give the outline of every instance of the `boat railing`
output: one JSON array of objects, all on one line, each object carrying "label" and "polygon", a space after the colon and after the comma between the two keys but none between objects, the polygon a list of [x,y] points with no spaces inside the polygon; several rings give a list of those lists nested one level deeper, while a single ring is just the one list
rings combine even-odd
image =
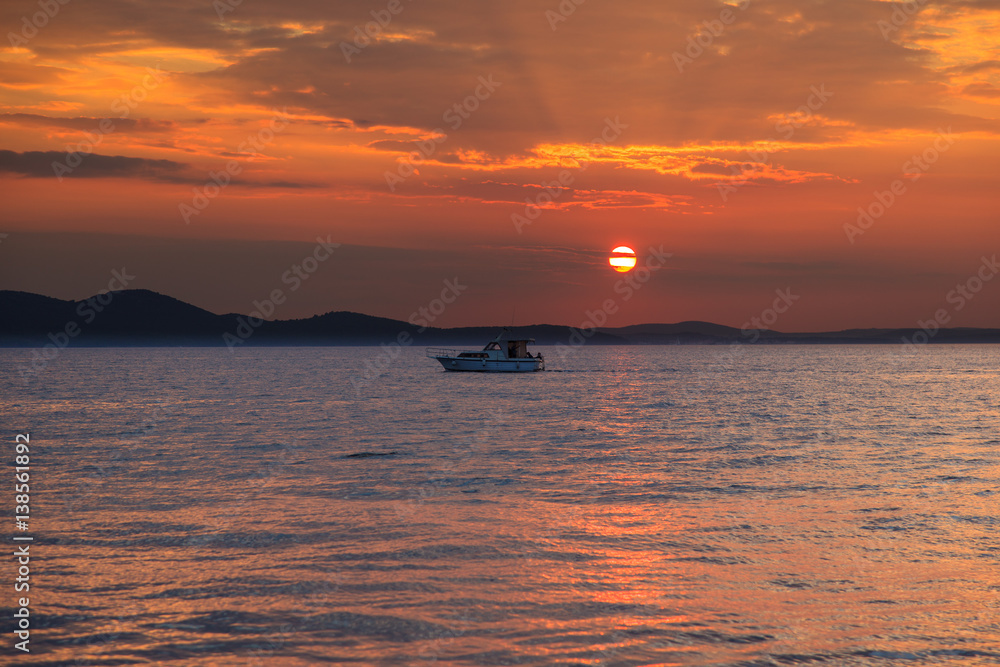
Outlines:
[{"label": "boat railing", "polygon": [[445,348],[428,347],[430,348],[426,348],[426,356],[431,358],[444,357],[458,357],[460,353],[467,351],[468,350],[464,350]]}]

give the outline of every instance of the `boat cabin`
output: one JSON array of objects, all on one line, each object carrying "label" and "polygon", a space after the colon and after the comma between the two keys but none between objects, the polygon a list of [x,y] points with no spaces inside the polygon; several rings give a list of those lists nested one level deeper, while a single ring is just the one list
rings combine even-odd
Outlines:
[{"label": "boat cabin", "polygon": [[534,339],[508,339],[509,330],[505,329],[501,334],[483,348],[483,352],[500,351],[502,358],[513,359],[523,359],[534,358],[527,350],[527,343],[534,343]]}]

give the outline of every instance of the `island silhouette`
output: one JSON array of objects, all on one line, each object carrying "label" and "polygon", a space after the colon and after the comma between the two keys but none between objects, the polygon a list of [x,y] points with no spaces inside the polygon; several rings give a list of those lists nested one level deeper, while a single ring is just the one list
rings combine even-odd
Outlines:
[{"label": "island silhouette", "polygon": [[[335,311],[303,319],[267,320],[248,314],[216,314],[166,295],[142,289],[105,292],[80,301],[64,300],[27,292],[0,290],[0,347],[73,346],[227,346],[231,348],[270,345],[377,345],[394,343],[438,345],[445,344],[480,345],[491,339],[502,325],[452,328],[423,327],[405,321],[345,311]],[[565,325],[539,324],[515,327],[519,335],[535,339],[539,345],[570,344],[624,345],[675,344],[855,344],[1000,343],[1000,329],[974,328],[943,328],[931,331],[916,327],[853,329],[824,332],[784,332],[767,329],[742,329],[698,320],[675,323],[654,323],[583,330]]]}]

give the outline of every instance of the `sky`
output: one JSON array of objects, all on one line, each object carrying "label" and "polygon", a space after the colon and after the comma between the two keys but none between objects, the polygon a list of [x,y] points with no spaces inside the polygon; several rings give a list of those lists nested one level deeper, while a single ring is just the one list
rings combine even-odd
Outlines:
[{"label": "sky", "polygon": [[[608,326],[701,319],[737,327],[763,315],[771,329],[790,331],[916,326],[936,320],[951,326],[1000,326],[1000,281],[993,257],[1000,252],[1000,0],[893,3],[868,0],[484,1],[170,0],[6,0],[0,11],[0,185],[0,287],[78,300],[108,288],[116,270],[132,288],[152,289],[218,313],[251,311],[279,292],[271,317],[285,320],[344,309],[403,320],[451,292],[435,326],[550,323],[572,325],[603,318]],[[621,244],[636,249],[639,269],[620,275],[607,266],[608,251]]]}]

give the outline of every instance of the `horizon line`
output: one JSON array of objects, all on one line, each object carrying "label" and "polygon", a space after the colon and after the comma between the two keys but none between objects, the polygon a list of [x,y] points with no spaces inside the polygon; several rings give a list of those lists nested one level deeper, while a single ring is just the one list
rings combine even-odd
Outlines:
[{"label": "horizon line", "polygon": [[[562,324],[540,323],[512,325],[493,324],[477,325],[463,325],[447,327],[420,326],[403,319],[346,310],[331,310],[305,317],[285,319],[268,319],[264,317],[257,317],[250,313],[229,312],[217,313],[170,295],[146,288],[135,288],[131,289],[104,290],[83,299],[64,299],[43,294],[21,290],[0,289],[0,293],[16,293],[58,301],[77,304],[86,303],[104,294],[147,293],[175,301],[218,317],[240,317],[258,319],[272,323],[302,321],[333,314],[343,313],[375,319],[387,320],[411,327],[417,327],[423,331],[430,330],[446,331],[460,329],[489,329],[547,327],[564,327],[571,330],[584,331],[612,332],[632,328],[648,326],[678,326],[688,324],[706,325],[723,328],[738,332],[768,333],[786,335],[813,335],[855,332],[927,331],[926,327],[917,325],[886,327],[855,327],[843,329],[819,331],[785,331],[773,329],[737,327],[704,320],[681,320],[674,322],[658,322],[652,321],[614,327],[599,325],[591,327]],[[1000,331],[1000,326],[995,327],[938,327],[935,331],[976,331],[995,332]]]}]

